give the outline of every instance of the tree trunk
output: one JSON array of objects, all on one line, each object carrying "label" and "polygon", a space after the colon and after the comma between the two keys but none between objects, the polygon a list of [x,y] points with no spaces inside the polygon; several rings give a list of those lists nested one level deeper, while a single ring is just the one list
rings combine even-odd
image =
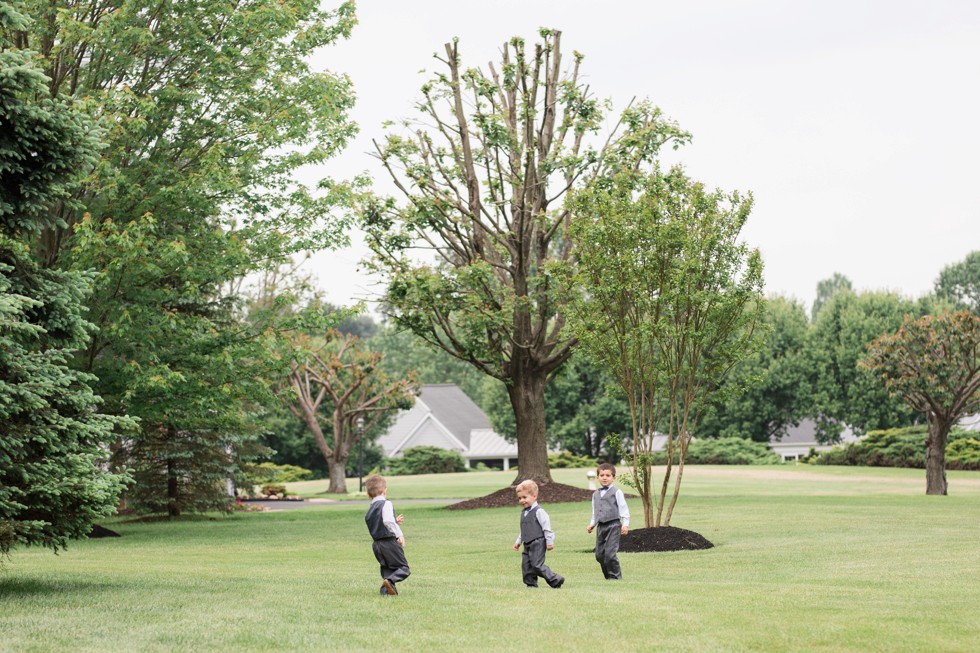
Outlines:
[{"label": "tree trunk", "polygon": [[931,413],[927,413],[928,429],[927,448],[926,457],[927,495],[947,495],[947,480],[945,470],[945,449],[951,424]]},{"label": "tree trunk", "polygon": [[180,507],[178,479],[175,468],[175,463],[171,460],[167,460],[167,509],[169,517],[179,517],[181,513]]},{"label": "tree trunk", "polygon": [[516,421],[518,449],[518,473],[514,483],[530,479],[540,483],[548,483],[552,481],[548,459],[544,399],[544,393],[546,382],[546,375],[517,374],[512,385],[507,386]]},{"label": "tree trunk", "polygon": [[347,493],[346,482],[346,474],[345,469],[346,463],[346,459],[342,461],[334,459],[328,459],[327,463],[329,468],[330,480],[329,486],[327,492],[332,493],[344,494]]}]

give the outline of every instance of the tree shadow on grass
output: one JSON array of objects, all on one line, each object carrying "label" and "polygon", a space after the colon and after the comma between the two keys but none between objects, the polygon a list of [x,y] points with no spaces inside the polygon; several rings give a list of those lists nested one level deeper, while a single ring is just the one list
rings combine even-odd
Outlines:
[{"label": "tree shadow on grass", "polygon": [[13,571],[9,569],[0,572],[0,597],[13,600],[20,598],[60,594],[71,594],[112,591],[123,588],[122,584],[109,581],[95,581],[71,579],[55,579],[15,576]]}]

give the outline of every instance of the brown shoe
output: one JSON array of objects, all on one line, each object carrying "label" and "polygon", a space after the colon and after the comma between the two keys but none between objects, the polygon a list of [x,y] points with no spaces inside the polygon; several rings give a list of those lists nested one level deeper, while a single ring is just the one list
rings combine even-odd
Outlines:
[{"label": "brown shoe", "polygon": [[387,579],[383,579],[383,585],[389,595],[397,595],[398,593],[394,585],[391,581]]}]

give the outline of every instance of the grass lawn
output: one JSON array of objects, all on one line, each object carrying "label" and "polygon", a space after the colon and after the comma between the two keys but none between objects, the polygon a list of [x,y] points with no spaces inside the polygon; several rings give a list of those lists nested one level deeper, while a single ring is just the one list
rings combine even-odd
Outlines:
[{"label": "grass lawn", "polygon": [[[621,554],[624,581],[604,582],[590,550],[594,537],[586,534],[588,503],[547,505],[557,536],[556,549],[548,554],[549,565],[569,579],[561,590],[523,588],[519,554],[511,549],[517,530],[518,508],[446,512],[439,503],[412,503],[405,499],[479,496],[509,484],[513,472],[389,478],[389,496],[406,516],[407,555],[413,572],[397,597],[378,597],[379,578],[363,519],[365,505],[348,501],[284,511],[154,523],[106,522],[124,537],[79,542],[57,556],[41,549],[17,549],[0,574],[0,651],[481,651],[916,651],[977,651],[980,633],[980,472],[950,472],[950,497],[925,497],[924,471],[795,466],[739,468],[696,466],[687,468],[684,489],[671,525],[700,532],[717,546],[697,552]],[[585,470],[556,470],[556,480],[585,486]],[[634,518],[643,514],[638,500],[629,501]]]}]

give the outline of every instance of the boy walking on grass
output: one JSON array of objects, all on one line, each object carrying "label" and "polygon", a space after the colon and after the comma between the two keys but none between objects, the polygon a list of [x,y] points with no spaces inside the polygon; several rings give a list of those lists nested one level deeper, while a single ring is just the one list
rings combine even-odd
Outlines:
[{"label": "boy walking on grass", "polygon": [[521,543],[525,544],[522,556],[522,569],[524,584],[529,587],[538,587],[538,577],[544,578],[550,587],[559,589],[566,579],[552,571],[545,563],[546,551],[554,549],[554,533],[551,527],[549,515],[537,504],[538,486],[533,480],[525,480],[515,487],[518,501],[523,508],[521,515],[520,533],[514,545],[514,550],[520,550]]},{"label": "boy walking on grass", "polygon": [[404,515],[395,516],[392,503],[386,498],[387,490],[386,480],[381,475],[373,475],[366,479],[365,484],[368,495],[372,500],[365,517],[368,529],[373,539],[373,552],[380,565],[382,584],[380,591],[381,595],[398,595],[395,584],[410,576],[410,570],[404,552],[405,539],[399,525],[404,522]]},{"label": "boy walking on grass", "polygon": [[622,579],[620,564],[617,555],[620,543],[620,536],[628,534],[630,517],[624,494],[620,489],[613,486],[616,474],[615,466],[608,463],[602,463],[597,468],[597,477],[601,487],[594,492],[592,499],[592,516],[586,532],[590,533],[596,528],[596,541],[595,556],[606,579]]}]

